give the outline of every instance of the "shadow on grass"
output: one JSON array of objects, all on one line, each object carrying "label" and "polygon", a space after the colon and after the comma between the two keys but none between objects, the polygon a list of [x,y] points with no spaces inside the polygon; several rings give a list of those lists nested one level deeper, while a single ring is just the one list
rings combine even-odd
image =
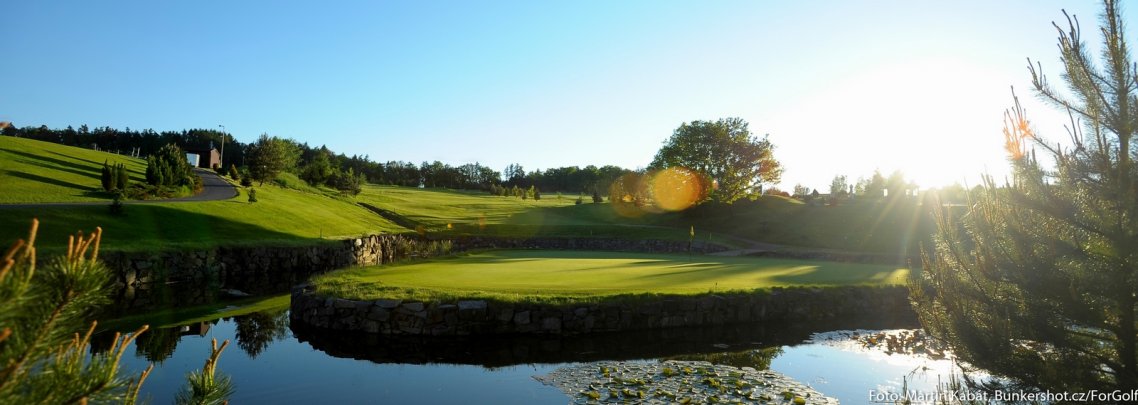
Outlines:
[{"label": "shadow on grass", "polygon": [[0,244],[9,244],[18,239],[26,238],[32,219],[39,218],[40,225],[36,243],[41,251],[57,252],[65,250],[68,237],[80,229],[87,233],[99,226],[103,229],[102,249],[134,251],[204,248],[225,245],[256,245],[295,244],[299,242],[319,240],[275,231],[259,226],[210,215],[182,210],[161,205],[126,205],[123,215],[113,215],[106,204],[86,206],[52,206],[5,209],[0,217]]},{"label": "shadow on grass", "polygon": [[70,188],[83,191],[92,191],[94,188],[75,183],[42,176],[30,173],[7,170],[4,173],[9,176],[21,178],[37,182],[55,185],[61,187]]},{"label": "shadow on grass", "polygon": [[29,163],[47,167],[51,165],[51,169],[63,171],[82,176],[90,177],[95,180],[99,180],[99,171],[97,167],[87,166],[73,162],[22,151],[9,149],[7,152],[30,160]]},{"label": "shadow on grass", "polygon": [[755,287],[774,285],[828,285],[851,284],[882,284],[906,271],[895,266],[810,260],[707,256],[690,256],[678,254],[653,254],[581,251],[500,251],[465,257],[461,263],[482,264],[520,265],[540,269],[544,260],[601,259],[613,259],[612,264],[588,265],[558,269],[558,273],[573,274],[629,270],[640,273],[628,277],[646,281],[651,280],[653,284],[703,284],[728,280],[735,284],[742,280],[754,280]]},{"label": "shadow on grass", "polygon": [[[65,158],[78,161],[87,162],[97,167],[103,163],[94,161],[73,156],[66,155],[58,152],[49,151],[48,153]],[[122,163],[120,162],[113,162],[116,163]],[[124,155],[123,158],[127,158]]]}]

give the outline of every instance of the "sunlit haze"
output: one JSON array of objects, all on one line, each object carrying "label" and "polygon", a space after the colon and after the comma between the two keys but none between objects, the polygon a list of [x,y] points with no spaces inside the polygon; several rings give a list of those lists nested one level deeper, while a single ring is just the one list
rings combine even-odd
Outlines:
[{"label": "sunlit haze", "polygon": [[[683,122],[737,116],[747,120],[756,135],[768,134],[785,169],[782,188],[799,183],[825,191],[833,175],[846,174],[850,179],[901,170],[924,187],[969,181],[985,170],[1000,177],[1006,172],[1000,128],[1014,85],[1042,135],[1062,140],[1065,117],[1033,99],[1026,58],[1040,61],[1055,83],[1060,77],[1053,21],[1063,20],[1063,7],[1091,28],[1099,21],[1096,2],[1024,1],[904,2],[368,2],[323,4],[291,2],[12,2],[0,8],[6,20],[0,26],[0,88],[0,119],[21,126],[80,126],[167,130],[224,127],[245,143],[265,132],[377,160],[479,162],[499,170],[518,162],[526,169],[613,164],[630,168],[645,167],[671,132]],[[1085,39],[1097,48],[1097,31],[1087,28]],[[1138,21],[1131,6],[1123,20]],[[1136,40],[1132,23],[1127,39]]]}]

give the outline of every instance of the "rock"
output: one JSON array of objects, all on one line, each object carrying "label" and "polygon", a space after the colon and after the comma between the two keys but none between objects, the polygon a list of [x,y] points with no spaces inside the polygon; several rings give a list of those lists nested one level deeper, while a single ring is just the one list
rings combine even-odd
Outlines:
[{"label": "rock", "polygon": [[562,320],[556,317],[547,317],[542,319],[542,330],[548,332],[557,333],[561,332]]},{"label": "rock", "polygon": [[342,309],[355,308],[357,302],[353,301],[344,299],[337,299],[339,298],[333,300],[333,305],[332,303],[333,308]]},{"label": "rock", "polygon": [[369,320],[364,322],[364,331],[368,333],[379,333],[379,323],[373,320]]},{"label": "rock", "polygon": [[228,297],[248,297],[252,295],[242,291],[235,289],[222,289],[218,291]]},{"label": "rock", "polygon": [[425,308],[424,303],[420,302],[410,302],[402,304],[402,308],[408,311],[417,312],[421,311]]},{"label": "rock", "polygon": [[523,311],[515,314],[513,318],[513,323],[520,325],[526,325],[530,323],[530,311]]},{"label": "rock", "polygon": [[379,321],[387,321],[390,317],[390,312],[386,309],[379,307],[372,307],[369,312],[367,317],[372,320]]},{"label": "rock", "polygon": [[457,305],[460,310],[487,310],[487,303],[484,301],[477,301],[467,300],[465,301],[458,301]]},{"label": "rock", "polygon": [[402,304],[402,300],[392,299],[380,299],[373,302],[376,304],[374,305],[381,308],[390,310],[395,308]]}]

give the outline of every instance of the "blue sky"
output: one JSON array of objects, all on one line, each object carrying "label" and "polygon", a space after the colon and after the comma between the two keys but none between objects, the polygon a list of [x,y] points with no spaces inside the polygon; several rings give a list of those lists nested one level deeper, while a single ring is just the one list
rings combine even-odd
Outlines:
[{"label": "blue sky", "polygon": [[1086,1],[903,1],[698,2],[692,1],[346,2],[201,2],[12,2],[1,6],[0,41],[0,119],[24,125],[173,129],[225,127],[245,143],[264,132],[379,160],[439,160],[453,164],[477,161],[498,169],[517,162],[528,170],[569,165],[614,164],[631,168],[646,166],[663,141],[683,122],[737,116],[748,120],[755,134],[768,134],[785,169],[783,188],[799,183],[824,189],[834,175],[868,176],[875,170],[903,170],[925,187],[975,178],[979,172],[1005,173],[1001,131],[1002,112],[1011,102],[1009,86],[1015,86],[1042,134],[1062,139],[1064,118],[1032,100],[1025,57],[1041,60],[1053,81],[1059,81],[1054,22],[1064,8],[1080,17],[1088,42],[1097,42],[1098,3]]}]

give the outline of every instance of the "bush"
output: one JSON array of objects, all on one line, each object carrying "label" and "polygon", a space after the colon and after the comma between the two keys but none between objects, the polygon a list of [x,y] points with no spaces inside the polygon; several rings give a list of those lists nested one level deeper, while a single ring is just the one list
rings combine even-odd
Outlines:
[{"label": "bush", "polygon": [[575,205],[578,205],[583,204],[583,196],[579,195],[579,196],[575,201]]},{"label": "bush", "polygon": [[541,199],[541,195],[540,190],[539,190],[535,188],[533,192],[533,196],[534,200],[539,200]]},{"label": "bush", "polygon": [[328,180],[330,184],[334,186],[338,190],[345,194],[358,195],[362,190],[362,184],[364,181],[362,175],[356,175],[351,167],[350,168],[345,172],[334,171],[332,175]]},{"label": "bush", "polygon": [[198,189],[196,182],[200,182],[186,159],[186,154],[177,146],[173,144],[164,145],[156,154],[147,157],[147,170],[146,177],[149,184],[157,186],[190,186]]},{"label": "bush", "polygon": [[235,165],[231,164],[228,174],[230,178],[236,181],[240,181],[240,176],[238,171]]},{"label": "bush", "polygon": [[600,195],[598,191],[594,190],[594,192],[592,196],[593,203],[602,203],[604,200],[602,196]]},{"label": "bush", "polygon": [[240,185],[247,188],[252,186],[252,178],[250,174],[246,171],[242,173],[240,180]]},{"label": "bush", "polygon": [[255,189],[250,187],[249,189],[248,187],[248,202],[250,203],[254,203],[258,201],[256,197],[256,191]]},{"label": "bush", "polygon": [[112,202],[109,207],[111,214],[116,215],[122,215],[124,210],[124,205],[122,201],[124,196],[124,190],[119,190],[114,193]]}]

